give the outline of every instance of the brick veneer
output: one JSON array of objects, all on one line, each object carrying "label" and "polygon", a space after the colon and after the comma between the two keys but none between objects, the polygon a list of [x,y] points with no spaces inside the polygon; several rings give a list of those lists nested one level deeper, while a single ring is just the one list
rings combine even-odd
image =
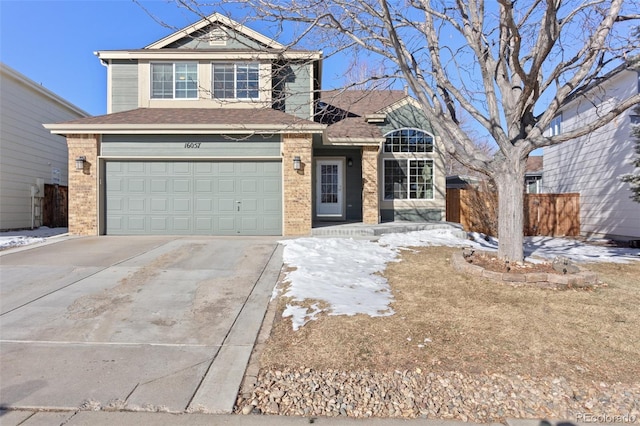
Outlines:
[{"label": "brick veneer", "polygon": [[[98,235],[98,190],[97,186],[99,139],[99,135],[67,135],[68,155],[68,166],[69,174],[68,178],[69,196],[68,220],[69,234],[74,235]],[[75,159],[80,156],[85,156],[86,160],[83,170],[76,170]]]},{"label": "brick veneer", "polygon": [[362,194],[363,212],[363,222],[366,224],[378,224],[380,215],[379,211],[378,166],[379,146],[362,146],[362,172],[363,190]]},{"label": "brick veneer", "polygon": [[[283,213],[284,219],[283,234],[287,236],[310,235],[312,227],[312,136],[301,134],[284,134],[283,139],[283,183],[284,209]],[[298,155],[301,159],[302,166],[299,171],[293,170],[293,158]]]}]

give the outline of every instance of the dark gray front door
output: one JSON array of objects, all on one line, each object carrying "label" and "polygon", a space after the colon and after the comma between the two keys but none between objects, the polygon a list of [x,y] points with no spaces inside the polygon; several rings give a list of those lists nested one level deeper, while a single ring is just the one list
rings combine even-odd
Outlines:
[{"label": "dark gray front door", "polygon": [[177,161],[106,161],[106,233],[112,235],[165,235],[169,234],[192,235],[282,235],[282,208],[281,163],[274,161],[221,161],[211,162]]}]

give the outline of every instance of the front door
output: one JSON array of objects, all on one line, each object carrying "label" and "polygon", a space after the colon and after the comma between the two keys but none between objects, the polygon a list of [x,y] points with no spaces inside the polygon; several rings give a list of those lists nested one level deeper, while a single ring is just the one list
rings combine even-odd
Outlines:
[{"label": "front door", "polygon": [[344,218],[344,200],[343,181],[344,159],[323,159],[316,161],[316,214],[318,217],[335,218]]}]

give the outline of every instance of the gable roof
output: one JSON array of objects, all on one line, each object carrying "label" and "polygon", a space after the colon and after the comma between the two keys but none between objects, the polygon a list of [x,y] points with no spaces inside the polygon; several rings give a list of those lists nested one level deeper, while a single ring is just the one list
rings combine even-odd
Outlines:
[{"label": "gable roof", "polygon": [[324,135],[331,144],[349,144],[353,143],[364,144],[378,144],[385,141],[380,127],[367,121],[367,117],[385,112],[402,102],[411,98],[404,91],[398,90],[332,90],[321,92],[318,117],[321,122],[326,118],[331,124],[327,128]]},{"label": "gable roof", "polygon": [[260,43],[269,48],[275,49],[284,50],[285,46],[272,39],[261,34],[217,12],[208,16],[193,24],[187,26],[167,36],[162,39],[148,45],[143,49],[161,49],[183,38],[188,37],[208,26],[214,24],[220,24],[244,35]]},{"label": "gable roof", "polygon": [[326,126],[269,108],[250,109],[239,108],[139,108],[137,109],[53,124],[46,124],[45,128],[56,134],[87,134],[91,133],[108,134],[137,133],[158,134],[171,132],[181,134],[198,134],[222,132],[235,134],[258,133],[264,134],[294,132],[321,133]]},{"label": "gable roof", "polygon": [[402,90],[331,90],[321,92],[320,101],[356,115],[361,116],[377,113],[386,108],[410,96]]},{"label": "gable roof", "polygon": [[525,167],[525,174],[532,174],[541,173],[543,170],[543,156],[528,156]]}]

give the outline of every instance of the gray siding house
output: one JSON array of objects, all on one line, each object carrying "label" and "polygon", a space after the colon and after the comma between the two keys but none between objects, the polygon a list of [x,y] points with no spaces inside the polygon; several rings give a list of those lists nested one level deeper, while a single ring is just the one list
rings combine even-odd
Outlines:
[{"label": "gray siding house", "polygon": [[71,160],[79,160],[79,167],[70,172],[70,233],[80,234],[308,235],[320,221],[355,221],[374,224],[384,220],[443,220],[445,208],[445,179],[441,144],[412,98],[402,91],[321,91],[322,51],[293,50],[220,14],[214,14],[141,49],[95,52],[107,69],[107,115],[46,125],[53,133],[66,136]]},{"label": "gray siding house", "polygon": [[[586,236],[603,237],[624,240],[640,238],[640,204],[631,201],[629,185],[620,180],[621,175],[633,172],[632,160],[634,155],[630,124],[640,122],[639,110],[633,107],[607,125],[592,133],[564,143],[544,149],[544,170],[543,193],[580,193],[581,233]],[[613,100],[626,98],[640,92],[640,72],[624,66],[616,69],[598,84],[578,95],[563,107],[562,112],[556,119],[550,132],[564,132],[595,119],[614,104]]]},{"label": "gray siding house", "polygon": [[67,145],[64,137],[52,134],[43,127],[44,123],[70,120],[88,116],[88,114],[5,64],[0,63],[0,230],[22,229],[42,226],[43,210],[44,185],[54,185],[67,186],[68,164]]}]

